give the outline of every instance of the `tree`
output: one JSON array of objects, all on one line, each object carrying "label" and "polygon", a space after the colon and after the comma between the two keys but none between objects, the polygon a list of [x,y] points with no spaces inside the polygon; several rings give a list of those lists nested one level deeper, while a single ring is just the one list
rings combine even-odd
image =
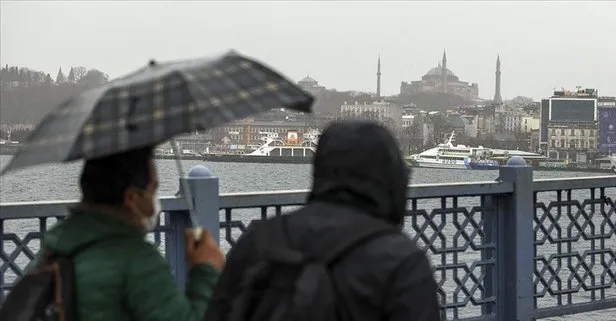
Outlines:
[{"label": "tree", "polygon": [[439,113],[440,114],[434,114],[430,116],[430,120],[433,125],[434,139],[435,142],[438,143],[442,142],[442,140],[445,134],[449,134],[451,131],[451,127],[445,116]]},{"label": "tree", "polygon": [[76,82],[75,77],[74,69],[72,66],[71,68],[68,75],[68,82],[70,83],[74,83]]},{"label": "tree", "polygon": [[83,85],[87,87],[95,87],[103,84],[109,81],[109,79],[108,75],[99,70],[95,69],[90,69],[84,76],[84,77],[79,80],[79,84]]},{"label": "tree", "polygon": [[506,102],[509,105],[516,105],[520,106],[529,105],[533,104],[534,100],[532,98],[520,96],[518,96]]},{"label": "tree", "polygon": [[76,83],[80,81],[87,73],[88,71],[86,67],[80,66],[73,66],[72,69],[74,73],[74,82]]},{"label": "tree", "polygon": [[420,121],[418,117],[416,117],[411,125],[404,130],[405,137],[408,143],[408,152],[411,153],[412,149],[416,151],[423,148],[423,135],[422,125],[423,125]]},{"label": "tree", "polygon": [[45,83],[48,84],[52,84],[53,82],[53,80],[49,73],[48,72],[45,78]]},{"label": "tree", "polygon": [[62,71],[62,69],[60,66],[56,79],[56,83],[59,84],[64,83],[66,82],[66,78]]}]

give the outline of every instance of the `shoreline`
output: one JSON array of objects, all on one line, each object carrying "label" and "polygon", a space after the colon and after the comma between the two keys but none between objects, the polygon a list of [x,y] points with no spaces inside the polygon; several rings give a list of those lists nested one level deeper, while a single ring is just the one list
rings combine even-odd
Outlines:
[{"label": "shoreline", "polygon": [[[312,157],[288,157],[250,156],[235,154],[206,154],[201,156],[193,155],[184,155],[179,159],[184,160],[200,160],[206,163],[210,162],[215,163],[243,163],[266,164],[312,164]],[[580,172],[595,173],[616,174],[615,172],[609,169],[582,167],[541,167],[532,165],[534,171],[540,171],[545,172],[550,171],[559,172]],[[0,148],[0,156],[12,156],[17,149],[15,146]],[[161,160],[174,160],[176,156],[170,155],[155,155],[154,159]],[[452,168],[425,167],[409,165],[410,168],[450,169]],[[461,169],[459,170],[476,171],[472,169]]]}]

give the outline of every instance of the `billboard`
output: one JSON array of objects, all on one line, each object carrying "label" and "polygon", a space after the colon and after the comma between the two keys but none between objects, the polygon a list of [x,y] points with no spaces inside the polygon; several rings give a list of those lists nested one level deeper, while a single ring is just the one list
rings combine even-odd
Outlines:
[{"label": "billboard", "polygon": [[599,118],[599,127],[598,148],[599,153],[616,153],[616,108],[602,108],[598,110]]},{"label": "billboard", "polygon": [[596,120],[597,99],[582,99],[578,98],[566,99],[554,98],[550,100],[549,120],[552,121],[575,122],[590,122]]}]

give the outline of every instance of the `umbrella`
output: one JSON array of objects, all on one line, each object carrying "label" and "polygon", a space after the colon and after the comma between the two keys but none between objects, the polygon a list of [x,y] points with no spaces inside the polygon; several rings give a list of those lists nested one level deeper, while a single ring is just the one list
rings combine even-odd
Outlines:
[{"label": "umbrella", "polygon": [[151,62],[148,66],[99,87],[91,89],[63,103],[44,118],[3,170],[2,174],[17,169],[47,163],[97,158],[142,147],[155,145],[171,139],[177,135],[200,130],[205,130],[270,109],[283,107],[307,112],[311,111],[313,97],[305,92],[276,72],[262,64],[234,52],[230,52],[216,59],[196,59],[164,63]]}]

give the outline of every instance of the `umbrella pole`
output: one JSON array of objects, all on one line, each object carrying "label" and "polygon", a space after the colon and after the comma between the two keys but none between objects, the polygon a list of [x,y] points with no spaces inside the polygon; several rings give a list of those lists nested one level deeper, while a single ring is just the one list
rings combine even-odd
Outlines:
[{"label": "umbrella pole", "polygon": [[192,227],[198,227],[198,224],[194,207],[193,201],[192,192],[189,187],[189,185],[184,173],[183,168],[181,161],[181,151],[178,144],[175,139],[171,139],[172,144],[174,151],[176,164],[178,172],[181,178],[180,180],[182,184],[183,196],[187,204],[189,215],[191,221]]}]

